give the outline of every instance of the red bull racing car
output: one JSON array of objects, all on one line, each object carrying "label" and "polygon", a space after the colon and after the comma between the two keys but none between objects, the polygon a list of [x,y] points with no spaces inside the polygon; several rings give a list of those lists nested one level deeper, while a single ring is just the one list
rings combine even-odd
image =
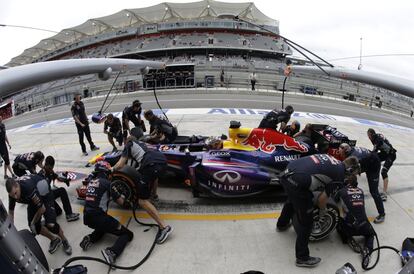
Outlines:
[{"label": "red bull racing car", "polygon": [[[299,141],[294,138],[271,129],[245,128],[238,122],[232,121],[229,128],[228,135],[220,138],[218,147],[210,146],[211,138],[203,137],[195,137],[179,136],[174,144],[158,145],[148,145],[153,148],[162,151],[168,160],[168,173],[183,181],[187,186],[191,187],[194,196],[197,197],[201,194],[218,197],[239,197],[252,196],[269,190],[278,185],[278,174],[283,171],[289,162],[300,157],[316,153],[327,153],[338,158],[338,148],[341,143],[348,143],[354,147],[356,142],[329,125],[313,124],[312,140],[315,146]],[[98,155],[89,161],[87,166],[91,165],[100,160],[108,161],[113,166],[120,157],[121,152],[112,152]],[[79,198],[83,198],[85,188],[80,188],[78,192]]]}]

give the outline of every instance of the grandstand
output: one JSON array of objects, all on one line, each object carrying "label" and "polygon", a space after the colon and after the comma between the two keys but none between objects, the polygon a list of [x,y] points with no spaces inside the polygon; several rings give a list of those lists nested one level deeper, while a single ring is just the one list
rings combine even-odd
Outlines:
[{"label": "grandstand", "polygon": [[[247,90],[249,86],[248,75],[255,70],[258,78],[257,85],[258,90],[275,91],[282,90],[284,77],[283,70],[287,57],[297,63],[307,63],[292,57],[292,50],[279,35],[279,22],[265,15],[252,3],[230,3],[208,0],[198,2],[186,3],[164,3],[144,8],[123,10],[108,16],[90,19],[80,25],[62,30],[57,34],[38,43],[10,61],[6,66],[16,66],[38,62],[77,58],[127,58],[163,61],[167,64],[166,70],[161,72],[151,71],[143,77],[134,71],[126,71],[118,79],[116,89],[123,92],[151,89],[155,86],[164,89],[210,88],[214,87]],[[321,76],[293,75],[287,82],[286,91],[291,92],[305,93],[316,96],[335,97],[374,105],[379,104],[391,109],[409,112],[410,99],[392,92],[361,84]],[[71,101],[74,93],[82,92],[86,95],[97,95],[108,90],[112,81],[103,82],[93,75],[55,81],[37,86],[11,95],[16,107],[16,114],[35,108],[62,104]],[[268,29],[271,33],[250,24],[234,20],[235,16]],[[220,73],[223,69],[225,74],[224,83],[220,83]]]}]

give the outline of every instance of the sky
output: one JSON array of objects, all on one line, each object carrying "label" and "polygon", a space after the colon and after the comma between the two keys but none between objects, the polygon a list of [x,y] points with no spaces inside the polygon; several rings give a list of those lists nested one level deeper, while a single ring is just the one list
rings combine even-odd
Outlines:
[{"label": "sky", "polygon": [[[414,0],[349,0],[345,1],[307,0],[278,1],[272,0],[255,0],[255,5],[268,16],[279,21],[280,34],[308,49],[335,65],[357,70],[359,63],[360,48],[362,36],[362,70],[394,75],[414,81]],[[155,0],[120,0],[116,1],[94,0],[73,0],[69,1],[43,0],[0,0],[0,24],[27,26],[58,31],[78,25],[91,18],[106,16],[124,9],[145,7],[164,2]],[[0,27],[0,65],[4,65],[12,58],[22,53],[25,49],[36,45],[40,40],[52,36],[53,33],[10,27]],[[393,55],[378,57],[368,57],[371,55]],[[227,0],[224,2],[253,2]],[[352,59],[338,60],[334,59],[356,57]],[[176,0],[170,2],[193,2]],[[299,56],[298,52],[293,54]]]}]

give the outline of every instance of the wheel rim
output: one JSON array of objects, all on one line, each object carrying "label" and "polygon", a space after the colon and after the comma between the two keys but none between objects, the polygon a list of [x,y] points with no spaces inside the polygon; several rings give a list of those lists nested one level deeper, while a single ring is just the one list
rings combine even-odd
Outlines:
[{"label": "wheel rim", "polygon": [[132,201],[131,197],[132,197],[133,192],[129,184],[124,181],[120,179],[115,178],[112,182],[120,193],[120,194],[124,195],[126,200],[128,201]]}]

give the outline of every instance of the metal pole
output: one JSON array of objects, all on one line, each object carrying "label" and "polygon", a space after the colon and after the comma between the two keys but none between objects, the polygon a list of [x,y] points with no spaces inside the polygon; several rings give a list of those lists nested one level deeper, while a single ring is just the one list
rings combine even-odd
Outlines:
[{"label": "metal pole", "polygon": [[284,101],[285,87],[286,81],[288,77],[286,75],[283,82],[282,93],[282,109],[284,109]]}]

